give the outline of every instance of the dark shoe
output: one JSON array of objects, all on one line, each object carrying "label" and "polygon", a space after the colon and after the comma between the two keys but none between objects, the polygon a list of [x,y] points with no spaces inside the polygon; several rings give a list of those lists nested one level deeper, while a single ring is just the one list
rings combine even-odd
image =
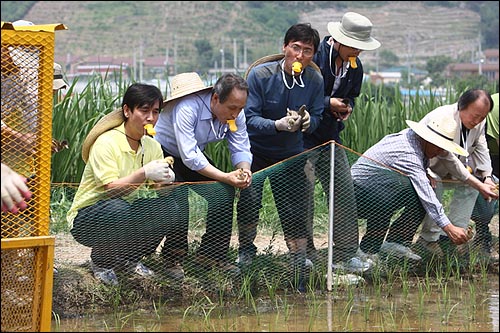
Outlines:
[{"label": "dark shoe", "polygon": [[229,263],[215,260],[202,255],[198,255],[195,260],[195,263],[198,268],[206,272],[209,272],[213,270],[219,271],[221,273],[229,275],[235,277],[240,275],[240,269],[236,266]]},{"label": "dark shoe", "polygon": [[242,268],[250,267],[252,264],[255,254],[244,251],[240,251],[237,261],[238,266]]},{"label": "dark shoe", "polygon": [[175,280],[179,280],[177,281],[183,280],[185,275],[184,272],[182,265],[178,264],[168,267],[165,268],[165,275],[169,278]]},{"label": "dark shoe", "polygon": [[417,252],[423,252],[419,250],[421,249],[429,255],[439,257],[437,258],[441,258],[445,255],[444,254],[438,242],[439,241],[430,241],[432,242],[427,241],[421,237],[419,237],[416,242],[415,248]]}]

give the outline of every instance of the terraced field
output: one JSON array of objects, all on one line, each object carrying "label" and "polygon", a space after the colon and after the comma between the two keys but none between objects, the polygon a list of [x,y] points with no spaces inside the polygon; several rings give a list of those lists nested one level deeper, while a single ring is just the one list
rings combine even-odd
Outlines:
[{"label": "terraced field", "polygon": [[[144,56],[164,56],[168,51],[171,56],[175,53],[179,64],[192,62],[198,56],[193,42],[203,39],[209,40],[215,49],[223,48],[231,52],[236,41],[241,62],[243,40],[248,50],[248,63],[268,53],[280,52],[283,34],[275,35],[263,26],[257,26],[244,2],[173,1],[169,2],[152,1],[146,2],[116,1],[82,1],[74,2],[40,1],[35,5],[24,19],[39,23],[64,23],[70,30],[57,32],[56,39],[56,57],[83,57],[91,55],[107,55],[131,57],[140,53]],[[383,43],[379,50],[389,50],[395,53],[403,64],[410,58],[413,64],[424,63],[427,57],[437,55],[455,56],[478,49],[480,16],[467,9],[424,6],[421,1],[407,2],[393,1],[379,7],[349,7],[340,11],[330,8],[300,13],[300,21],[309,22],[320,31],[321,36],[327,34],[326,26],[328,21],[338,21],[345,11],[356,11],[369,17],[374,24],[373,35]],[[361,55],[366,65],[374,65],[378,52],[367,52]],[[225,63],[232,65],[233,59],[228,56]],[[281,14],[278,10],[275,15],[278,19]]]}]

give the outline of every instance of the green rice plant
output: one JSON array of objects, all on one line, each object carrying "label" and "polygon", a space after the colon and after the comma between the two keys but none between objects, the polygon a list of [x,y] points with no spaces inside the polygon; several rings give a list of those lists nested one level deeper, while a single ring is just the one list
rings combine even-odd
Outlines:
[{"label": "green rice plant", "polygon": [[71,206],[76,189],[75,187],[65,186],[57,186],[55,185],[51,187],[50,214],[50,230],[51,234],[56,234],[62,232],[69,232],[69,226],[66,220],[66,214]]},{"label": "green rice plant", "polygon": [[[401,269],[400,272],[400,278],[402,285],[402,290],[404,298],[407,299],[409,292],[410,286],[409,286],[408,269]],[[407,262],[408,261],[405,261],[405,265]]]},{"label": "green rice plant", "polygon": [[271,281],[267,276],[268,275],[264,275],[264,281],[268,292],[267,294],[269,297],[272,303],[276,303],[276,295],[278,287],[281,283],[275,279],[279,279],[279,275],[278,277],[274,276],[271,277]]},{"label": "green rice plant", "polygon": [[111,82],[107,76],[94,75],[90,77],[88,83],[81,93],[75,91],[75,87],[79,80],[74,80],[62,99],[54,103],[52,123],[52,137],[61,140],[67,140],[69,148],[53,154],[51,163],[52,167],[51,178],[51,183],[79,183],[85,165],[81,157],[81,147],[87,135],[98,120],[103,116],[118,107],[121,102],[119,99],[128,83],[119,78],[113,82],[118,90],[117,95],[113,90]]},{"label": "green rice plant", "polygon": [[467,302],[467,308],[468,316],[467,316],[470,321],[474,321],[476,318],[476,312],[477,308],[476,299],[476,287],[474,283],[470,282],[469,284],[468,282],[469,292],[469,302]]},{"label": "green rice plant", "polygon": [[417,312],[419,319],[423,319],[425,312],[425,303],[424,305],[425,297],[425,288],[426,287],[422,286],[422,282],[419,278],[417,283],[418,291],[418,308]]},{"label": "green rice plant", "polygon": [[365,300],[365,302],[363,304],[363,315],[365,322],[371,321],[370,320],[370,315],[373,308],[371,302],[367,300]]},{"label": "green rice plant", "polygon": [[255,302],[252,293],[251,288],[252,280],[254,272],[250,273],[252,274],[246,274],[243,276],[241,285],[239,289],[240,289],[239,294],[240,299],[244,299],[245,303],[247,306],[253,303],[254,304]]}]

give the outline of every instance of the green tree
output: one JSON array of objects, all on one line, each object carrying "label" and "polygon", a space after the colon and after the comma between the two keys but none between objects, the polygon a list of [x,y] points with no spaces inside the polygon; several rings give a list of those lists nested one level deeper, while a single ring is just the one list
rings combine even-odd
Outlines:
[{"label": "green tree", "polygon": [[388,68],[396,66],[398,66],[400,61],[398,56],[393,52],[389,50],[383,50],[379,52],[378,59],[379,67],[382,68]]},{"label": "green tree", "polygon": [[197,51],[197,56],[198,60],[195,66],[195,71],[202,73],[206,72],[208,68],[213,67],[213,59],[214,55],[213,47],[207,39],[197,40],[193,43]]},{"label": "green tree", "polygon": [[438,55],[440,56],[436,56],[430,57],[427,61],[426,66],[426,70],[428,71],[430,78],[431,76],[433,86],[442,86],[446,81],[446,80],[443,74],[446,68],[449,64],[453,62],[452,58],[448,56]]}]

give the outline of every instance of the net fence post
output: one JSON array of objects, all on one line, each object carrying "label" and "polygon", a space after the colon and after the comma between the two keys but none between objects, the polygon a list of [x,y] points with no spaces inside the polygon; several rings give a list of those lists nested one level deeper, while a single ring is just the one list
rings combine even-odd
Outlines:
[{"label": "net fence post", "polygon": [[327,273],[327,290],[332,291],[333,278],[332,276],[333,270],[332,266],[333,262],[333,234],[334,212],[334,175],[335,147],[335,141],[332,141],[330,145],[330,175],[329,200],[328,219],[329,223],[328,232],[328,250]]}]

